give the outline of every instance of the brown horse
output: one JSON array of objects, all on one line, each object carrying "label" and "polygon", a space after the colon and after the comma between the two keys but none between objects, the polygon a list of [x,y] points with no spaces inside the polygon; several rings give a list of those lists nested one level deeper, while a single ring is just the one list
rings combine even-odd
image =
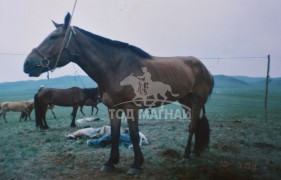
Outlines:
[{"label": "brown horse", "polygon": [[35,108],[36,126],[38,126],[42,129],[47,129],[49,128],[46,122],[46,112],[48,108],[49,105],[68,106],[72,106],[73,110],[71,114],[72,116],[72,121],[70,127],[76,127],[75,120],[77,112],[79,106],[83,106],[86,100],[91,99],[96,99],[98,96],[98,88],[80,89],[82,88],[75,87],[71,87],[73,88],[65,89],[45,88],[41,90],[34,96]]},{"label": "brown horse", "polygon": [[[125,112],[135,155],[134,161],[127,174],[136,174],[140,172],[143,161],[143,156],[139,144],[138,112],[139,108],[144,108],[162,105],[165,97],[165,104],[175,101],[179,101],[185,109],[192,107],[191,123],[189,125],[189,134],[184,154],[184,158],[190,158],[192,137],[195,132],[195,152],[200,153],[203,149],[207,147],[209,140],[209,133],[208,122],[205,117],[205,111],[204,106],[213,87],[213,80],[212,76],[200,60],[194,57],[160,57],[152,56],[137,47],[121,42],[108,39],[91,33],[77,27],[70,26],[70,14],[66,15],[64,24],[54,24],[56,28],[38,47],[33,49],[26,59],[24,65],[24,72],[36,77],[42,73],[58,67],[64,66],[70,62],[74,62],[78,65],[98,84],[102,101],[108,108],[111,122],[112,142],[111,153],[108,161],[102,166],[101,171],[107,172],[114,170],[114,164],[119,163],[119,140],[121,120],[121,113]],[[122,81],[131,75],[139,79],[138,88],[133,87],[133,81],[125,83]],[[164,95],[156,101],[148,98],[154,97],[155,94],[160,94],[163,92]],[[161,84],[162,90],[152,85],[156,84]],[[203,110],[203,119],[201,122],[200,115],[201,110]],[[146,96],[150,93],[150,97]],[[137,95],[138,99],[134,99]]]},{"label": "brown horse", "polygon": [[94,109],[95,107],[96,111],[95,115],[97,115],[99,110],[98,106],[97,108],[98,103],[102,102],[101,101],[99,96],[98,96],[94,99],[87,99],[84,103],[84,105],[80,107],[80,112],[84,115],[85,115],[83,111],[83,107],[86,106],[91,106],[91,115],[93,115]]}]

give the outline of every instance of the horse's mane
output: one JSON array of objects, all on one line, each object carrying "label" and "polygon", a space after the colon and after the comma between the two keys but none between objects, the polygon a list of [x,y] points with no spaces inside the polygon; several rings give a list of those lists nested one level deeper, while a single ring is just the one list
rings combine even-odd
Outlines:
[{"label": "horse's mane", "polygon": [[78,27],[74,27],[76,28],[84,34],[91,38],[92,38],[104,44],[118,48],[126,48],[130,50],[140,57],[143,58],[147,59],[151,59],[151,55],[141,49],[137,47],[124,42],[113,40],[97,35],[82,29]]}]

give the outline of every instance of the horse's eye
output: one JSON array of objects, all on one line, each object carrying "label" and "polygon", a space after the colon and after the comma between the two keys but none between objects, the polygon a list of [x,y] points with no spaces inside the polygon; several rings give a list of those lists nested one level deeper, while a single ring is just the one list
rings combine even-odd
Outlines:
[{"label": "horse's eye", "polygon": [[50,40],[54,40],[58,38],[60,36],[58,35],[53,35],[49,37]]}]

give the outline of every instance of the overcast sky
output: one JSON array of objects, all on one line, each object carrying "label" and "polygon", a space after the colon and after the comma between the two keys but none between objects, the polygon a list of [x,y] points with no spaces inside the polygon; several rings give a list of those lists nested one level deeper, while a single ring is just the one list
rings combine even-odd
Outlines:
[{"label": "overcast sky", "polygon": [[[184,56],[191,55],[199,58],[250,57],[266,57],[269,53],[271,57],[271,77],[281,76],[281,4],[281,0],[78,0],[72,24],[99,35],[116,40],[123,41],[139,47],[152,55],[161,56]],[[75,0],[0,0],[0,82],[38,79],[46,78],[46,74],[42,74],[39,78],[31,78],[23,72],[23,65],[26,55],[6,55],[2,53],[21,54],[27,54],[43,40],[54,28],[51,20],[62,23],[67,12],[71,12]],[[230,60],[222,59],[218,60],[202,59],[212,74],[255,76],[264,77],[266,73],[266,58],[261,59],[234,59]],[[50,78],[66,75],[75,75],[75,68],[82,76],[83,70],[71,64],[50,74]]]}]

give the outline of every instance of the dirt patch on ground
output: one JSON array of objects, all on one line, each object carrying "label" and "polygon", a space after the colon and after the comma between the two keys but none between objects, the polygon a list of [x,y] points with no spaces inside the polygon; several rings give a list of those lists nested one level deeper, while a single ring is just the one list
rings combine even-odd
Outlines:
[{"label": "dirt patch on ground", "polygon": [[162,157],[175,158],[180,158],[181,154],[177,151],[173,149],[167,149],[162,151],[158,154]]},{"label": "dirt patch on ground", "polygon": [[234,153],[239,153],[240,151],[241,150],[237,147],[231,144],[217,144],[217,143],[213,145],[212,148],[225,152]]},{"label": "dirt patch on ground", "polygon": [[281,150],[281,148],[279,147],[277,147],[271,144],[259,142],[255,143],[253,145],[258,148],[272,150]]}]

